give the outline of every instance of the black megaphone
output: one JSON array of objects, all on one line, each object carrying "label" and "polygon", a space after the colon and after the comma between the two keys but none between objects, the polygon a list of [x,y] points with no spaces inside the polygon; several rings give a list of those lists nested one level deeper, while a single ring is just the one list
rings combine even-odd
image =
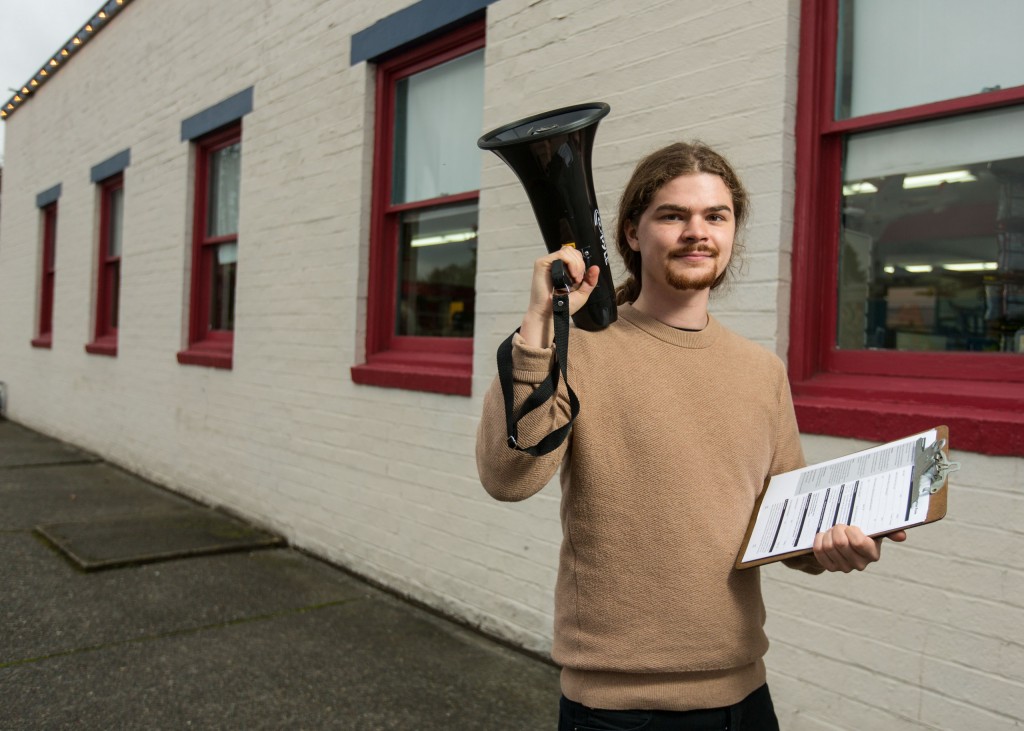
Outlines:
[{"label": "black megaphone", "polygon": [[580,251],[588,268],[596,264],[600,269],[598,283],[587,302],[573,317],[575,324],[582,329],[594,331],[605,328],[617,319],[614,285],[609,263],[609,256],[593,186],[591,161],[594,138],[598,122],[610,112],[609,104],[596,102],[561,108],[522,119],[495,129],[477,140],[481,149],[492,151],[511,167],[526,191],[548,251],[553,253],[566,245],[572,245]]}]

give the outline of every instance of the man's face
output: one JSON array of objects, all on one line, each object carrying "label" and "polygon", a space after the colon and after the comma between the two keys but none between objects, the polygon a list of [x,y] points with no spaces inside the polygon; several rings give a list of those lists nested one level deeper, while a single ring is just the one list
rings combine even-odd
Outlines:
[{"label": "man's face", "polygon": [[731,257],[736,226],[732,195],[720,176],[704,173],[697,173],[673,178],[659,190],[650,205],[641,215],[636,225],[626,224],[627,239],[632,249],[641,253],[642,262],[642,287],[670,288],[677,290],[702,290],[708,288],[726,268]]}]

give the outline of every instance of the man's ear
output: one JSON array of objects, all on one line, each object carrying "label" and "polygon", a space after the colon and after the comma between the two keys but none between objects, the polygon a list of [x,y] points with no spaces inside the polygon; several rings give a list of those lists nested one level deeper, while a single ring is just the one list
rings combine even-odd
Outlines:
[{"label": "man's ear", "polygon": [[637,238],[637,230],[633,220],[627,219],[624,223],[623,230],[630,248],[635,251],[639,251],[639,242]]}]

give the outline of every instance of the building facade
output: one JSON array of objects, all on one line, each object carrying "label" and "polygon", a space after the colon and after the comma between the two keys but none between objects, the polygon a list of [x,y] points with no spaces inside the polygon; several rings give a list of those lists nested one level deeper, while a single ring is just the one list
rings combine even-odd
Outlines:
[{"label": "building facade", "polygon": [[473,450],[482,396],[495,374],[494,350],[522,319],[532,261],[544,251],[528,200],[509,168],[475,147],[481,132],[530,114],[591,100],[611,104],[596,136],[593,176],[606,227],[612,229],[618,193],[641,155],[677,139],[701,139],[728,155],[751,192],[753,213],[738,281],[711,302],[718,319],[787,360],[807,457],[815,462],[945,423],[962,470],[953,478],[947,519],[917,530],[863,575],[810,577],[773,565],[762,572],[768,611],[769,673],[784,729],[1011,729],[1024,723],[1024,580],[1024,416],[1024,55],[1012,34],[1024,17],[1014,2],[980,0],[987,14],[954,2],[843,0],[644,0],[627,6],[613,0],[311,0],[302,3],[112,0],[3,107],[6,141],[0,234],[0,373],[8,418],[81,446],[170,488],[277,530],[294,544],[494,635],[541,654],[549,650],[559,529],[557,484],[519,505],[493,503],[478,483]]}]

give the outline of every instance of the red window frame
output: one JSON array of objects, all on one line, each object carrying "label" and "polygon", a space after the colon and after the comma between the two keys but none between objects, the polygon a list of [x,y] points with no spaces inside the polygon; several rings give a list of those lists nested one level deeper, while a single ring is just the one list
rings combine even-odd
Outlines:
[{"label": "red window frame", "polygon": [[396,85],[402,79],[485,47],[485,22],[480,20],[381,63],[377,68],[376,89],[376,116],[367,317],[366,363],[351,367],[351,376],[355,383],[470,396],[473,346],[472,338],[454,338],[399,336],[394,331],[397,284],[399,221],[401,214],[408,211],[479,200],[479,190],[444,197],[396,205],[392,203],[392,182]]},{"label": "red window frame", "polygon": [[55,277],[56,235],[58,206],[56,201],[42,207],[43,230],[41,271],[39,293],[38,326],[36,337],[32,339],[31,343],[34,347],[45,348],[52,348],[52,325]]},{"label": "red window frame", "polygon": [[113,356],[117,354],[117,322],[112,305],[119,302],[121,255],[111,256],[109,252],[112,229],[113,197],[116,192],[121,191],[123,196],[123,174],[119,173],[105,180],[100,183],[100,217],[98,251],[96,301],[94,335],[93,341],[84,346],[89,353]]},{"label": "red window frame", "polygon": [[216,248],[223,244],[238,243],[238,232],[221,236],[208,236],[209,204],[209,183],[210,161],[213,154],[232,145],[241,143],[242,131],[240,122],[211,133],[196,140],[195,180],[189,330],[189,347],[177,354],[178,363],[232,369],[234,330],[216,330],[209,327],[212,298],[211,276]]},{"label": "red window frame", "polygon": [[848,134],[1024,103],[1024,85],[1016,87],[841,120],[834,119],[836,49],[839,17],[838,0],[802,0],[797,123],[796,179],[789,371],[798,420],[803,432],[885,441],[943,424],[950,426],[950,444],[956,449],[1002,455],[1024,455],[1024,355],[977,353],[920,353],[840,350],[835,347],[837,300],[843,139]]}]

